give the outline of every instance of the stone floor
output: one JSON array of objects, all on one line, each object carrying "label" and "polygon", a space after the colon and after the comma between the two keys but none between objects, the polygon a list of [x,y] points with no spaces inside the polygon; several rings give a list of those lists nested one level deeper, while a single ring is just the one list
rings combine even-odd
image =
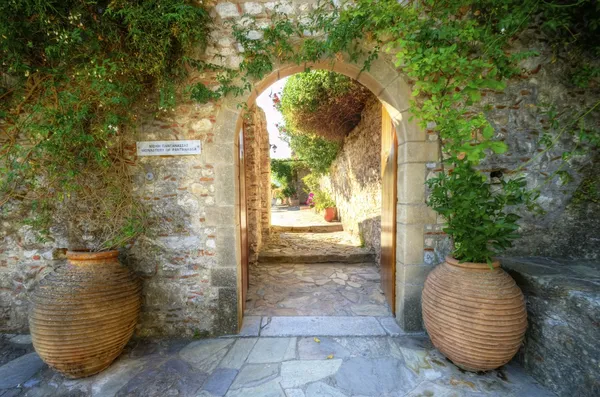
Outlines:
[{"label": "stone floor", "polygon": [[341,263],[279,264],[259,263],[250,267],[250,283],[246,304],[246,315],[281,316],[390,316],[391,312],[385,302],[385,298],[380,288],[380,280],[379,269],[372,263],[347,264]]},{"label": "stone floor", "polygon": [[[374,253],[361,245],[359,240],[342,231],[326,232],[307,232],[289,231],[285,232],[273,230],[259,253],[258,263],[250,264],[249,287],[246,303],[246,315],[271,316],[355,316],[390,317],[391,313],[380,288],[379,268],[375,263]],[[300,224],[309,225],[313,221],[310,210],[298,210],[296,219]]]},{"label": "stone floor", "polygon": [[[32,346],[24,347],[22,341],[11,342],[13,336],[3,335],[0,340],[2,350],[20,351],[24,354],[0,367],[0,397],[27,396],[129,396],[258,397],[429,396],[525,396],[532,397],[553,395],[541,387],[516,364],[510,364],[498,370],[480,374],[462,372],[434,349],[427,338],[411,336],[353,337],[272,337],[224,338],[197,340],[133,340],[111,367],[99,374],[79,380],[67,379],[42,363],[36,353],[24,353]],[[22,345],[14,350],[12,345]]]}]

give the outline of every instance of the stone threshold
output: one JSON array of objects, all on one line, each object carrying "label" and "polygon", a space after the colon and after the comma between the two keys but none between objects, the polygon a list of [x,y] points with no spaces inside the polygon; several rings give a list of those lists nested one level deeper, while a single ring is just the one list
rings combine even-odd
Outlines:
[{"label": "stone threshold", "polygon": [[227,337],[297,337],[316,336],[327,337],[392,336],[415,336],[426,335],[422,332],[416,333],[408,333],[403,331],[396,322],[394,317],[354,316],[274,316],[270,317],[254,316],[244,316],[242,329],[238,335],[231,335]]}]

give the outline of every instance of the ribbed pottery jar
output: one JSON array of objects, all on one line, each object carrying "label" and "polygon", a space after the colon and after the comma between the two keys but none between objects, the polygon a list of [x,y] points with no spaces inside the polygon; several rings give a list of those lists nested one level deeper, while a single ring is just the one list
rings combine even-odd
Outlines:
[{"label": "ribbed pottery jar", "polygon": [[29,315],[30,330],[34,347],[40,356],[47,364],[68,377],[77,378],[93,375],[107,368],[120,353],[133,334],[141,306],[141,284],[134,274],[118,262],[118,251],[100,252],[94,253],[68,251],[67,256],[67,264],[43,279],[33,293]]},{"label": "ribbed pottery jar", "polygon": [[513,279],[502,269],[498,260],[492,263],[493,270],[485,263],[459,263],[455,258],[447,257],[446,261],[431,271],[426,280],[422,296],[422,307],[424,323],[433,344],[443,354],[458,366],[468,371],[485,371],[495,369],[507,363],[518,351],[522,343],[527,326],[527,314],[523,295]]}]

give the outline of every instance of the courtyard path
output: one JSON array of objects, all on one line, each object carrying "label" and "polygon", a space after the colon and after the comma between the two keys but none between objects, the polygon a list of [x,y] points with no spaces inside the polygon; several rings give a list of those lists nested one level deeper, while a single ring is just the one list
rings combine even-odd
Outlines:
[{"label": "courtyard path", "polygon": [[[100,396],[104,397],[119,396],[159,397],[170,396],[215,397],[282,397],[419,396],[554,396],[525,374],[519,366],[510,364],[498,370],[482,374],[468,373],[460,370],[434,350],[425,336],[333,337],[320,336],[276,337],[230,337],[196,340],[137,340],[130,343],[120,357],[104,372],[87,378],[75,380],[67,379],[46,366],[33,351],[26,335],[0,335],[0,357],[10,356],[10,360],[0,367],[0,396]],[[257,323],[251,321],[244,333],[257,332]]]},{"label": "courtyard path", "polygon": [[[273,229],[269,238],[263,245],[257,263],[250,264],[249,287],[246,303],[245,315],[270,316],[355,316],[388,317],[392,316],[380,287],[380,275],[373,251],[363,247],[358,239],[343,231],[339,231],[342,225],[338,223],[329,224],[311,210],[296,210],[283,207],[274,207],[272,218]],[[321,228],[316,232],[309,232],[315,228]]]}]

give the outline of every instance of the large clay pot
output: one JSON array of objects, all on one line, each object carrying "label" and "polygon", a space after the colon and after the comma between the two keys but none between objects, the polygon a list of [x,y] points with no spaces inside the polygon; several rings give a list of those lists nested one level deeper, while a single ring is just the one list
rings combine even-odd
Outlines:
[{"label": "large clay pot", "polygon": [[326,208],[325,211],[324,217],[325,221],[330,222],[331,222],[336,219],[337,215],[337,211],[335,207],[329,207],[331,208]]},{"label": "large clay pot", "polygon": [[131,271],[118,262],[118,251],[96,253],[82,252],[67,252],[68,263],[43,279],[33,293],[29,315],[30,330],[34,347],[40,356],[47,364],[68,377],[75,378],[90,376],[107,368],[120,353],[133,334],[141,306],[141,284]]},{"label": "large clay pot", "polygon": [[498,260],[492,263],[493,270],[485,263],[459,263],[455,258],[447,257],[446,261],[431,271],[426,280],[422,296],[422,307],[424,323],[432,342],[444,355],[458,366],[469,371],[485,371],[497,368],[507,363],[518,351],[522,343],[527,326],[527,314],[523,295],[513,279],[502,269]]}]

